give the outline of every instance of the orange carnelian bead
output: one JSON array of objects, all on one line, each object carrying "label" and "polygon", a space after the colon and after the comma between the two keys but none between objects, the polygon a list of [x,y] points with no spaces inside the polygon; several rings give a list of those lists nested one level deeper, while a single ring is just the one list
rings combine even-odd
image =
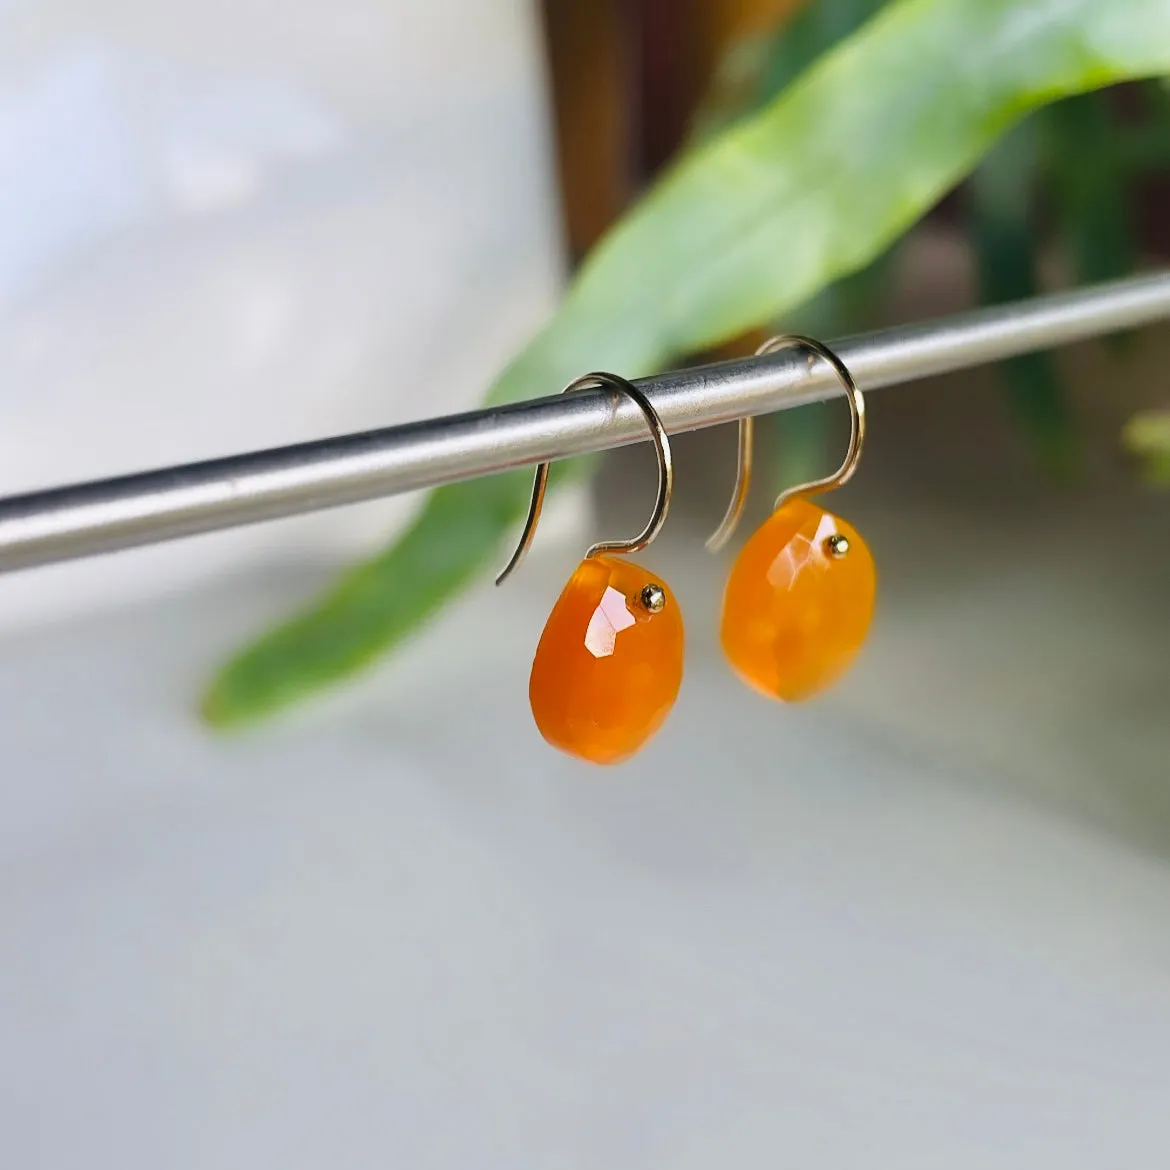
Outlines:
[{"label": "orange carnelian bead", "polygon": [[848,669],[866,637],[874,607],[876,571],[868,548],[850,525],[802,497],[785,502],[742,548],[729,577],[724,598],[721,633],[724,649],[735,670],[747,683],[768,696],[788,701],[805,699],[830,685]]},{"label": "orange carnelian bead", "polygon": [[539,731],[550,744],[568,753],[599,764],[616,763],[634,754],[662,725],[677,696],[682,678],[684,638],[681,611],[666,585],[635,563],[608,556],[585,559],[570,579],[549,616],[537,648],[530,680],[530,703]]}]

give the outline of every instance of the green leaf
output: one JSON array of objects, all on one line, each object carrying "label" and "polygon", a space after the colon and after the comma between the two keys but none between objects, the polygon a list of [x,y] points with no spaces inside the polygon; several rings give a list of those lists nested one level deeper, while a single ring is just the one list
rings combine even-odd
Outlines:
[{"label": "green leaf", "polygon": [[224,725],[255,715],[359,669],[426,619],[443,601],[468,583],[481,564],[495,552],[499,532],[514,520],[517,498],[525,492],[529,476],[523,473],[456,485],[434,494],[409,531],[388,551],[349,572],[313,610],[272,631],[223,670],[204,700],[204,714],[211,722]]},{"label": "green leaf", "polygon": [[[556,317],[494,385],[489,399],[496,402],[552,393],[582,371],[608,367],[629,376],[643,375],[689,352],[727,340],[808,300],[826,284],[871,262],[972,168],[997,137],[1029,111],[1060,97],[1130,77],[1170,71],[1170,3],[1153,0],[898,0],[811,67],[766,108],[684,157],[606,238],[586,262]],[[205,704],[208,717],[221,724],[256,716],[353,671],[399,639],[481,571],[524,507],[522,480],[443,489],[396,547],[353,573],[309,611],[240,655],[216,679]]]},{"label": "green leaf", "polygon": [[1145,118],[1135,127],[1128,127],[1118,148],[1132,172],[1156,170],[1164,172],[1170,168],[1170,78],[1161,78],[1141,83],[1140,87],[1145,106]]},{"label": "green leaf", "polygon": [[1116,278],[1132,270],[1137,257],[1130,203],[1130,187],[1133,171],[1126,154],[1127,132],[1118,122],[1103,95],[1089,94],[1058,103],[1045,113],[1043,126],[1049,139],[1046,164],[1056,212],[1079,281],[1089,283]]},{"label": "green leaf", "polygon": [[815,61],[839,42],[852,35],[882,9],[889,6],[891,0],[812,0],[797,11],[792,19],[771,35],[772,45],[761,79],[758,105],[764,105],[778,95]]},{"label": "green leaf", "polygon": [[[980,301],[998,303],[1027,298],[1038,293],[1033,222],[1033,201],[1039,165],[1037,120],[1030,119],[1010,132],[991,150],[974,173],[969,189],[970,231],[977,262]],[[1069,478],[1080,470],[1082,450],[1056,364],[1049,353],[1030,353],[999,364],[1008,399],[1042,464],[1054,475]]]},{"label": "green leaf", "polygon": [[1164,453],[1150,458],[1144,470],[1144,477],[1147,483],[1154,487],[1163,488],[1170,487],[1170,453]]},{"label": "green leaf", "polygon": [[1135,416],[1126,425],[1122,433],[1122,442],[1128,450],[1142,460],[1144,476],[1149,483],[1161,487],[1170,486],[1170,410],[1144,412]]},{"label": "green leaf", "polygon": [[696,141],[702,141],[769,103],[815,60],[857,29],[888,4],[890,0],[811,0],[773,31],[743,38],[731,46],[722,62],[711,92],[695,118]]}]

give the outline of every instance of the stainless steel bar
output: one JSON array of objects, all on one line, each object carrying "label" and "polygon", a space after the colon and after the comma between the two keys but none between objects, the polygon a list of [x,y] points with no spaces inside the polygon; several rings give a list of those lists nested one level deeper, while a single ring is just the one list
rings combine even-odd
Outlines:
[{"label": "stainless steel bar", "polygon": [[[646,439],[644,421],[635,405],[599,389],[280,448],[0,499],[0,572],[72,559],[434,486],[521,466],[605,449]],[[846,339],[833,346],[866,391],[1170,318],[1170,271]],[[827,398],[840,392],[835,377],[794,352],[664,373],[637,381],[673,434]]]}]

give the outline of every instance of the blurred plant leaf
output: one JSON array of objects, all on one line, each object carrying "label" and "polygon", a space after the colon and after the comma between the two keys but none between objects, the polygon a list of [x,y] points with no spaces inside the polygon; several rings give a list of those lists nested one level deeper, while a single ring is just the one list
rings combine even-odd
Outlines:
[{"label": "blurred plant leaf", "polygon": [[1136,249],[1130,203],[1130,183],[1134,173],[1126,152],[1127,130],[1119,124],[1103,94],[1086,94],[1063,101],[1046,110],[1040,124],[1047,139],[1044,166],[1057,217],[1079,282],[1090,283],[1116,278],[1134,269]]},{"label": "blurred plant leaf", "polygon": [[[584,369],[611,368],[633,377],[660,368],[678,356],[720,343],[805,302],[827,284],[868,264],[971,169],[998,136],[1031,110],[1059,98],[1126,78],[1170,72],[1170,4],[1156,0],[898,0],[819,60],[768,106],[682,158],[589,256],[554,319],[496,381],[488,401],[497,402],[553,393]],[[440,489],[396,546],[350,574],[315,606],[240,654],[216,677],[204,704],[207,717],[220,725],[258,716],[356,670],[401,638],[482,570],[525,506],[524,480],[511,478]]]},{"label": "blurred plant leaf", "polygon": [[775,29],[743,38],[731,47],[720,66],[707,98],[694,119],[694,138],[699,143],[725,130],[745,116],[757,111],[769,103],[818,58],[842,40],[856,31],[891,0],[808,0]]},{"label": "blurred plant leaf", "polygon": [[1119,146],[1132,172],[1159,170],[1164,172],[1170,169],[1170,78],[1159,78],[1141,84],[1141,90],[1145,103],[1147,117],[1137,126],[1128,130]]},{"label": "blurred plant leaf", "polygon": [[[1027,298],[1038,293],[1032,205],[1039,165],[1038,119],[1029,119],[1000,139],[973,174],[969,187],[969,226],[976,259],[980,300],[986,303],[999,303]],[[1010,403],[1043,465],[1055,476],[1070,477],[1080,469],[1082,454],[1079,439],[1056,364],[1048,352],[1027,354],[998,364]]]},{"label": "blurred plant leaf", "polygon": [[1141,460],[1147,481],[1162,486],[1170,486],[1170,410],[1142,412],[1131,419],[1122,432],[1122,441],[1126,448]]}]

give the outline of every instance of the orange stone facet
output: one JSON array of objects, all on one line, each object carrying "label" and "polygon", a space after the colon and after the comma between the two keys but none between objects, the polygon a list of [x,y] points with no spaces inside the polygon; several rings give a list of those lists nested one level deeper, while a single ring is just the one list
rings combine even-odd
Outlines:
[{"label": "orange stone facet", "polygon": [[[733,566],[725,591],[721,628],[723,648],[736,672],[751,686],[769,696],[790,702],[805,699],[831,685],[848,669],[864,641],[873,615],[876,581],[874,562],[868,549],[853,527],[804,498],[787,501],[747,542]],[[844,555],[834,555],[834,546],[841,550],[840,537],[849,543]]]},{"label": "orange stone facet", "polygon": [[[666,585],[642,567],[618,558],[598,557],[584,559],[562,592],[544,628],[533,663],[529,689],[531,707],[539,731],[550,744],[570,754],[601,764],[616,763],[634,754],[662,725],[678,694],[682,679],[684,638],[681,611]],[[658,585],[666,600],[659,612],[651,612],[640,598],[647,585]]]}]

